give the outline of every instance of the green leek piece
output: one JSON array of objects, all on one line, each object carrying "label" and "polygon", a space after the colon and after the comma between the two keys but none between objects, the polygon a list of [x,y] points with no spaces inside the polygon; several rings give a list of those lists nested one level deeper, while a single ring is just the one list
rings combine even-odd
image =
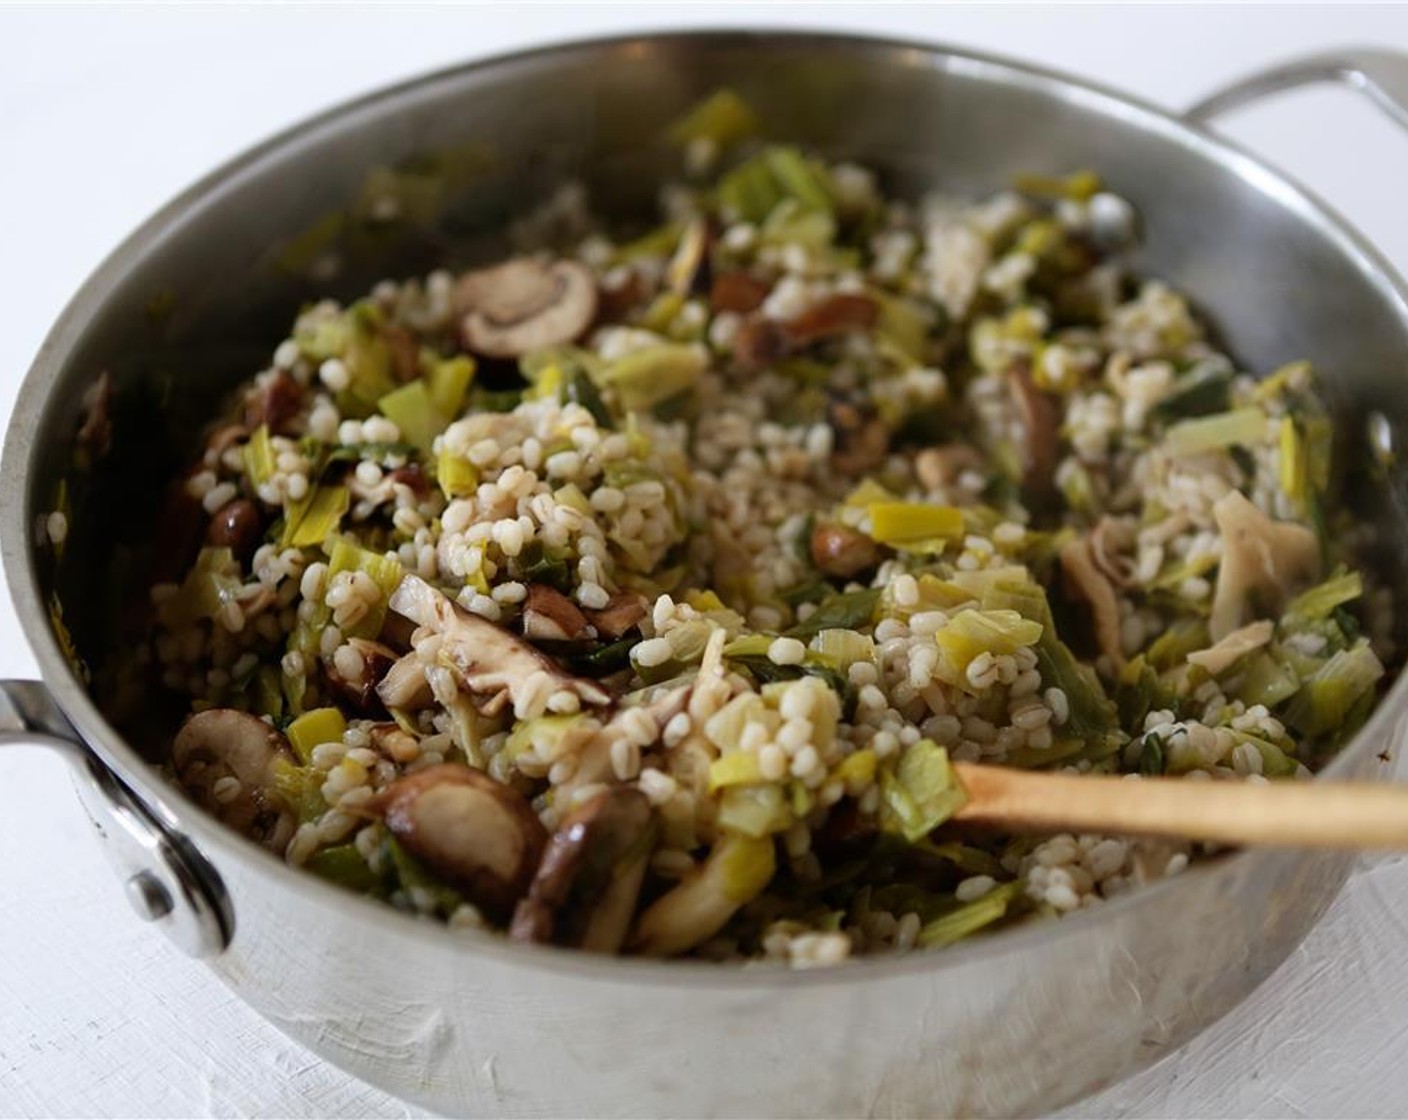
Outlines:
[{"label": "green leek piece", "polygon": [[1254,652],[1247,661],[1235,696],[1249,707],[1261,704],[1272,710],[1294,695],[1301,686],[1301,681],[1292,668],[1265,650]]},{"label": "green leek piece", "polygon": [[872,663],[877,658],[873,639],[850,629],[833,628],[820,631],[811,642],[811,648],[842,672],[847,671],[851,665],[860,662]]},{"label": "green leek piece", "polygon": [[951,540],[960,537],[964,530],[964,520],[962,511],[954,507],[930,505],[924,503],[887,501],[871,503],[868,508],[871,525],[870,536],[879,543],[899,546],[941,540]]},{"label": "green leek piece", "polygon": [[1358,598],[1363,595],[1363,582],[1361,574],[1356,571],[1347,571],[1341,568],[1327,580],[1301,593],[1288,604],[1285,611],[1286,616],[1315,620],[1328,618],[1341,606]]},{"label": "green leek piece", "polygon": [[437,458],[436,475],[437,482],[446,498],[451,499],[471,496],[476,493],[480,480],[478,469],[466,459],[453,455],[443,448]]},{"label": "green leek piece", "polygon": [[889,340],[899,352],[915,365],[922,365],[926,357],[926,348],[932,317],[915,301],[877,289],[871,289],[867,292],[879,305],[877,336]]},{"label": "green leek piece", "polygon": [[308,711],[294,719],[284,731],[290,744],[304,765],[311,764],[313,751],[316,746],[326,743],[340,743],[347,729],[346,720],[339,709],[332,707],[324,707]]},{"label": "green leek piece", "polygon": [[666,258],[673,254],[679,243],[683,230],[682,223],[672,222],[659,227],[630,242],[617,247],[612,256],[612,265],[628,264],[641,259]]},{"label": "green leek piece", "polygon": [[403,440],[424,453],[431,453],[434,439],[448,426],[449,418],[438,409],[433,400],[427,382],[423,379],[416,379],[405,384],[380,398],[377,404],[379,411],[398,426]]},{"label": "green leek piece", "polygon": [[388,834],[384,842],[399,885],[403,890],[424,892],[433,901],[438,912],[447,918],[463,901],[463,896],[455,889],[438,878],[413,856],[392,836]]},{"label": "green leek piece", "polygon": [[374,303],[364,300],[352,305],[346,313],[348,328],[346,348],[341,358],[349,373],[349,386],[338,395],[338,403],[345,416],[361,418],[372,414],[381,398],[395,389],[390,349],[383,334],[383,314]]},{"label": "green leek piece", "polygon": [[946,914],[931,921],[921,928],[916,942],[927,949],[950,945],[1004,918],[1013,904],[1021,898],[1022,886],[1021,882],[1009,882],[996,887],[980,898],[960,906]]},{"label": "green leek piece", "polygon": [[1007,874],[1000,861],[994,856],[980,848],[956,842],[949,842],[938,844],[928,840],[922,840],[913,845],[915,849],[927,855],[948,861],[969,876],[984,875],[1000,878]]},{"label": "green leek piece", "polygon": [[1335,654],[1304,683],[1285,709],[1285,722],[1306,736],[1320,736],[1339,729],[1362,696],[1371,695],[1375,685],[1384,674],[1383,666],[1366,641],[1361,639],[1355,646]]},{"label": "green leek piece", "polygon": [[717,186],[717,197],[721,207],[736,214],[739,220],[757,225],[763,222],[784,196],[780,187],[766,163],[757,158],[742,163],[723,176]]},{"label": "green leek piece", "polygon": [[857,591],[835,594],[822,601],[815,610],[804,622],[800,622],[787,631],[788,636],[809,640],[824,630],[835,629],[853,630],[869,625],[873,620],[881,594],[880,589],[866,589]]},{"label": "green leek piece", "polygon": [[1172,455],[1189,456],[1234,446],[1257,446],[1266,440],[1268,428],[1268,418],[1260,408],[1250,407],[1180,422],[1169,428],[1165,435],[1164,445]]},{"label": "green leek piece", "polygon": [[824,166],[817,161],[806,158],[796,148],[779,146],[765,149],[762,158],[786,197],[796,200],[803,208],[830,213],[833,207],[834,191]]},{"label": "green leek piece", "polygon": [[1220,361],[1215,364],[1211,362],[1200,363],[1177,380],[1171,392],[1156,404],[1149,414],[1153,419],[1165,423],[1225,412],[1229,408],[1233,371],[1229,365]]},{"label": "green leek piece", "polygon": [[328,537],[336,533],[349,507],[350,497],[346,486],[318,486],[311,489],[303,499],[286,505],[281,548],[298,548],[321,545]]},{"label": "green leek piece", "polygon": [[1156,670],[1164,671],[1183,664],[1190,653],[1209,648],[1210,638],[1206,621],[1200,618],[1175,619],[1151,644],[1146,651],[1147,662]]},{"label": "green leek piece", "polygon": [[760,122],[753,110],[741,96],[731,89],[725,87],[719,89],[694,106],[670,126],[666,134],[668,141],[674,146],[683,148],[695,141],[703,140],[711,143],[721,152],[736,144],[757,134]]},{"label": "green leek piece", "polygon": [[517,721],[503,749],[510,761],[533,748],[543,757],[557,757],[559,746],[568,734],[583,723],[586,717],[579,713],[559,715],[552,715]]},{"label": "green leek piece", "polygon": [[760,231],[760,239],[764,244],[778,247],[794,245],[814,253],[822,253],[833,245],[837,233],[835,220],[827,210],[807,208],[794,200],[784,199],[782,203],[776,205],[765,221]]},{"label": "green leek piece", "polygon": [[225,604],[237,596],[244,585],[230,548],[204,547],[200,552],[177,592],[158,606],[158,616],[163,626],[173,630],[181,629],[201,619],[214,619]]},{"label": "green leek piece", "polygon": [[321,794],[321,788],[326,776],[324,772],[313,767],[299,766],[286,758],[280,757],[273,761],[273,791],[296,816],[300,823],[309,823],[321,817],[328,807]]},{"label": "green leek piece", "polygon": [[1263,775],[1269,778],[1290,778],[1297,772],[1298,764],[1280,745],[1263,738],[1246,733],[1228,729],[1236,742],[1253,745],[1261,756]]},{"label": "green leek piece", "polygon": [[787,830],[795,822],[784,788],[777,784],[753,784],[749,785],[732,785],[726,788],[720,800],[717,818],[717,827],[726,832],[759,839]]},{"label": "green leek piece", "polygon": [[832,770],[832,776],[842,781],[851,789],[864,788],[873,783],[878,767],[878,759],[873,749],[864,748],[849,755]]},{"label": "green leek piece", "polygon": [[1019,648],[1035,645],[1042,638],[1043,626],[1024,617],[1015,610],[1005,609],[984,610],[970,609],[958,612],[934,635],[936,643],[953,666],[961,673],[965,672],[971,662],[985,652],[998,656],[1014,654]]},{"label": "green leek piece", "polygon": [[710,764],[708,778],[708,788],[711,793],[730,786],[759,784],[764,781],[761,772],[758,755],[752,751],[735,751],[724,754]]},{"label": "green leek piece", "polygon": [[614,389],[623,407],[628,411],[647,410],[668,399],[693,388],[707,367],[707,355],[692,345],[662,344],[643,349],[627,355],[601,369],[597,375],[597,384],[603,389]]},{"label": "green leek piece", "polygon": [[1030,174],[1019,175],[1013,184],[1019,192],[1041,198],[1066,199],[1085,202],[1102,190],[1103,186],[1100,176],[1092,170],[1080,170],[1065,176]]},{"label": "green leek piece", "polygon": [[452,420],[458,417],[463,410],[466,396],[477,369],[473,359],[465,355],[458,355],[444,360],[430,351],[422,350],[420,360],[432,405],[440,416]]},{"label": "green leek piece", "polygon": [[928,739],[921,739],[905,750],[894,769],[882,772],[880,781],[881,799],[881,824],[887,831],[898,832],[911,844],[925,837],[966,803],[968,797],[954,774],[946,750]]},{"label": "green leek piece", "polygon": [[379,885],[379,881],[354,843],[346,843],[320,850],[308,858],[303,866],[325,880],[363,894],[374,892]]},{"label": "green leek piece", "polygon": [[370,638],[379,633],[386,611],[386,605],[403,578],[404,573],[400,562],[394,557],[360,547],[349,538],[339,537],[334,540],[329,553],[328,579],[344,571],[362,571],[371,577],[381,592],[378,601],[370,607],[362,618],[345,631],[348,636]]},{"label": "green leek piece", "polygon": [[276,721],[280,720],[283,714],[284,702],[281,673],[279,669],[271,665],[262,665],[254,678],[254,697],[255,709],[259,714],[270,716]]},{"label": "green leek piece", "polygon": [[246,473],[251,483],[256,489],[272,477],[276,469],[276,458],[267,424],[261,424],[252,434],[243,451]]}]

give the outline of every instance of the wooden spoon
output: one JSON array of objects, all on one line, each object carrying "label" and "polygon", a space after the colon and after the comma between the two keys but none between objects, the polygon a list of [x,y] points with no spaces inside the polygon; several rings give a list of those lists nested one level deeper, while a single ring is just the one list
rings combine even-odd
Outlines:
[{"label": "wooden spoon", "polygon": [[957,762],[953,766],[970,799],[952,819],[1014,831],[1136,834],[1165,836],[1238,845],[1359,849],[1408,849],[1408,787],[1383,784],[1286,781],[1267,784],[1222,781],[1060,774]]}]

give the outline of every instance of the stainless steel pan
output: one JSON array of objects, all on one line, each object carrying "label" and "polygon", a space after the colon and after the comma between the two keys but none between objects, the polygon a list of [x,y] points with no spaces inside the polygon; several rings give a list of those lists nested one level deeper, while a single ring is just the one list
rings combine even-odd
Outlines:
[{"label": "stainless steel pan", "polygon": [[[1105,907],[935,953],[796,974],[589,957],[425,925],[295,871],[214,823],[152,770],[150,738],[116,731],[92,696],[123,653],[104,622],[133,590],[114,563],[113,540],[140,540],[168,464],[157,451],[191,432],[221,393],[258,366],[299,300],[327,288],[353,293],[497,226],[565,178],[582,177],[610,210],[644,208],[669,160],[656,141],[664,124],[702,94],[727,83],[757,104],[778,135],[883,167],[895,191],[984,192],[1028,172],[1094,167],[1141,208],[1149,236],[1136,264],[1192,292],[1248,369],[1308,356],[1326,374],[1349,450],[1391,452],[1408,432],[1408,303],[1401,280],[1338,216],[1281,175],[1204,128],[1217,112],[1296,83],[1335,79],[1361,88],[1408,126],[1408,58],[1367,50],[1318,57],[1248,79],[1179,117],[1088,83],[1013,63],[928,45],[790,33],[706,33],[593,41],[509,56],[432,75],[333,110],[236,159],[172,202],[105,261],[53,326],[21,391],[4,449],[0,510],[6,576],[45,680],[0,685],[0,743],[45,743],[68,753],[85,803],[138,913],[197,957],[272,1022],[328,1059],[397,1094],[448,1112],[511,1115],[681,1114],[1008,1115],[1054,1109],[1160,1057],[1228,1010],[1277,967],[1329,904],[1351,866],[1344,855],[1263,850],[1226,857]],[[1336,778],[1381,776],[1400,739],[1408,685],[1399,679],[1372,720],[1329,770]],[[363,220],[367,175],[407,165],[436,187],[424,212],[375,228]],[[86,390],[105,369],[118,389],[112,452],[75,468],[72,443]],[[1386,574],[1401,586],[1404,477],[1393,470],[1355,497],[1387,529]],[[63,477],[76,502],[62,562],[36,529]],[[55,602],[96,682],[91,691],[70,663],[51,618]]]}]

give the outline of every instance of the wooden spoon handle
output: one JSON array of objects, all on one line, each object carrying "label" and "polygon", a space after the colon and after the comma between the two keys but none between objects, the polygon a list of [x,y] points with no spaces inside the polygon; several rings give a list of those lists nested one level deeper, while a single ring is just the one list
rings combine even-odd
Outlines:
[{"label": "wooden spoon handle", "polygon": [[954,769],[969,793],[969,802],[955,814],[955,820],[1002,827],[1013,831],[1138,834],[1175,837],[1237,845],[1408,850],[1408,786],[1287,781],[1269,784],[1160,778],[1127,779],[1113,776],[1086,776],[1028,771],[957,762]]}]

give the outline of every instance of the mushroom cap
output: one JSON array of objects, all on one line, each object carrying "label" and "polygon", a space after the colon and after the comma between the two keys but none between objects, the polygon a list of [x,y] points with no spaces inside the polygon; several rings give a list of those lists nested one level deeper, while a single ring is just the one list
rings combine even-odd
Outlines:
[{"label": "mushroom cap", "polygon": [[456,286],[456,303],[463,313],[462,336],[467,348],[491,358],[514,358],[535,349],[568,343],[580,336],[596,317],[598,302],[596,281],[589,267],[571,260],[549,261],[524,257],[465,274]]},{"label": "mushroom cap", "polygon": [[640,790],[614,786],[589,799],[569,812],[549,843],[526,898],[517,907],[509,934],[515,939],[573,945],[602,952],[615,952],[625,940],[643,877],[654,824],[652,808]]},{"label": "mushroom cap", "polygon": [[461,889],[474,904],[495,920],[503,920],[528,888],[540,859],[548,835],[526,799],[515,789],[463,764],[448,763],[426,768],[393,783],[376,799],[389,830],[410,853],[449,883]]},{"label": "mushroom cap", "polygon": [[589,624],[581,609],[565,595],[548,585],[537,583],[528,585],[523,614],[523,636],[532,641],[575,641],[589,636]]},{"label": "mushroom cap", "polygon": [[1090,538],[1083,537],[1068,542],[1060,549],[1059,560],[1068,588],[1090,607],[1095,638],[1101,653],[1109,657],[1115,667],[1123,666],[1124,662],[1121,638],[1121,626],[1118,596],[1113,585],[1096,564]]},{"label": "mushroom cap", "polygon": [[[178,733],[172,745],[171,762],[177,779],[192,797],[226,823],[273,850],[282,852],[297,825],[294,815],[275,789],[277,760],[295,761],[285,736],[251,713],[228,708],[212,708],[189,717]],[[236,788],[223,779],[233,779]]]},{"label": "mushroom cap", "polygon": [[814,565],[825,574],[849,579],[876,565],[880,557],[878,546],[871,538],[842,524],[830,522],[818,522],[810,535],[809,548]]}]

